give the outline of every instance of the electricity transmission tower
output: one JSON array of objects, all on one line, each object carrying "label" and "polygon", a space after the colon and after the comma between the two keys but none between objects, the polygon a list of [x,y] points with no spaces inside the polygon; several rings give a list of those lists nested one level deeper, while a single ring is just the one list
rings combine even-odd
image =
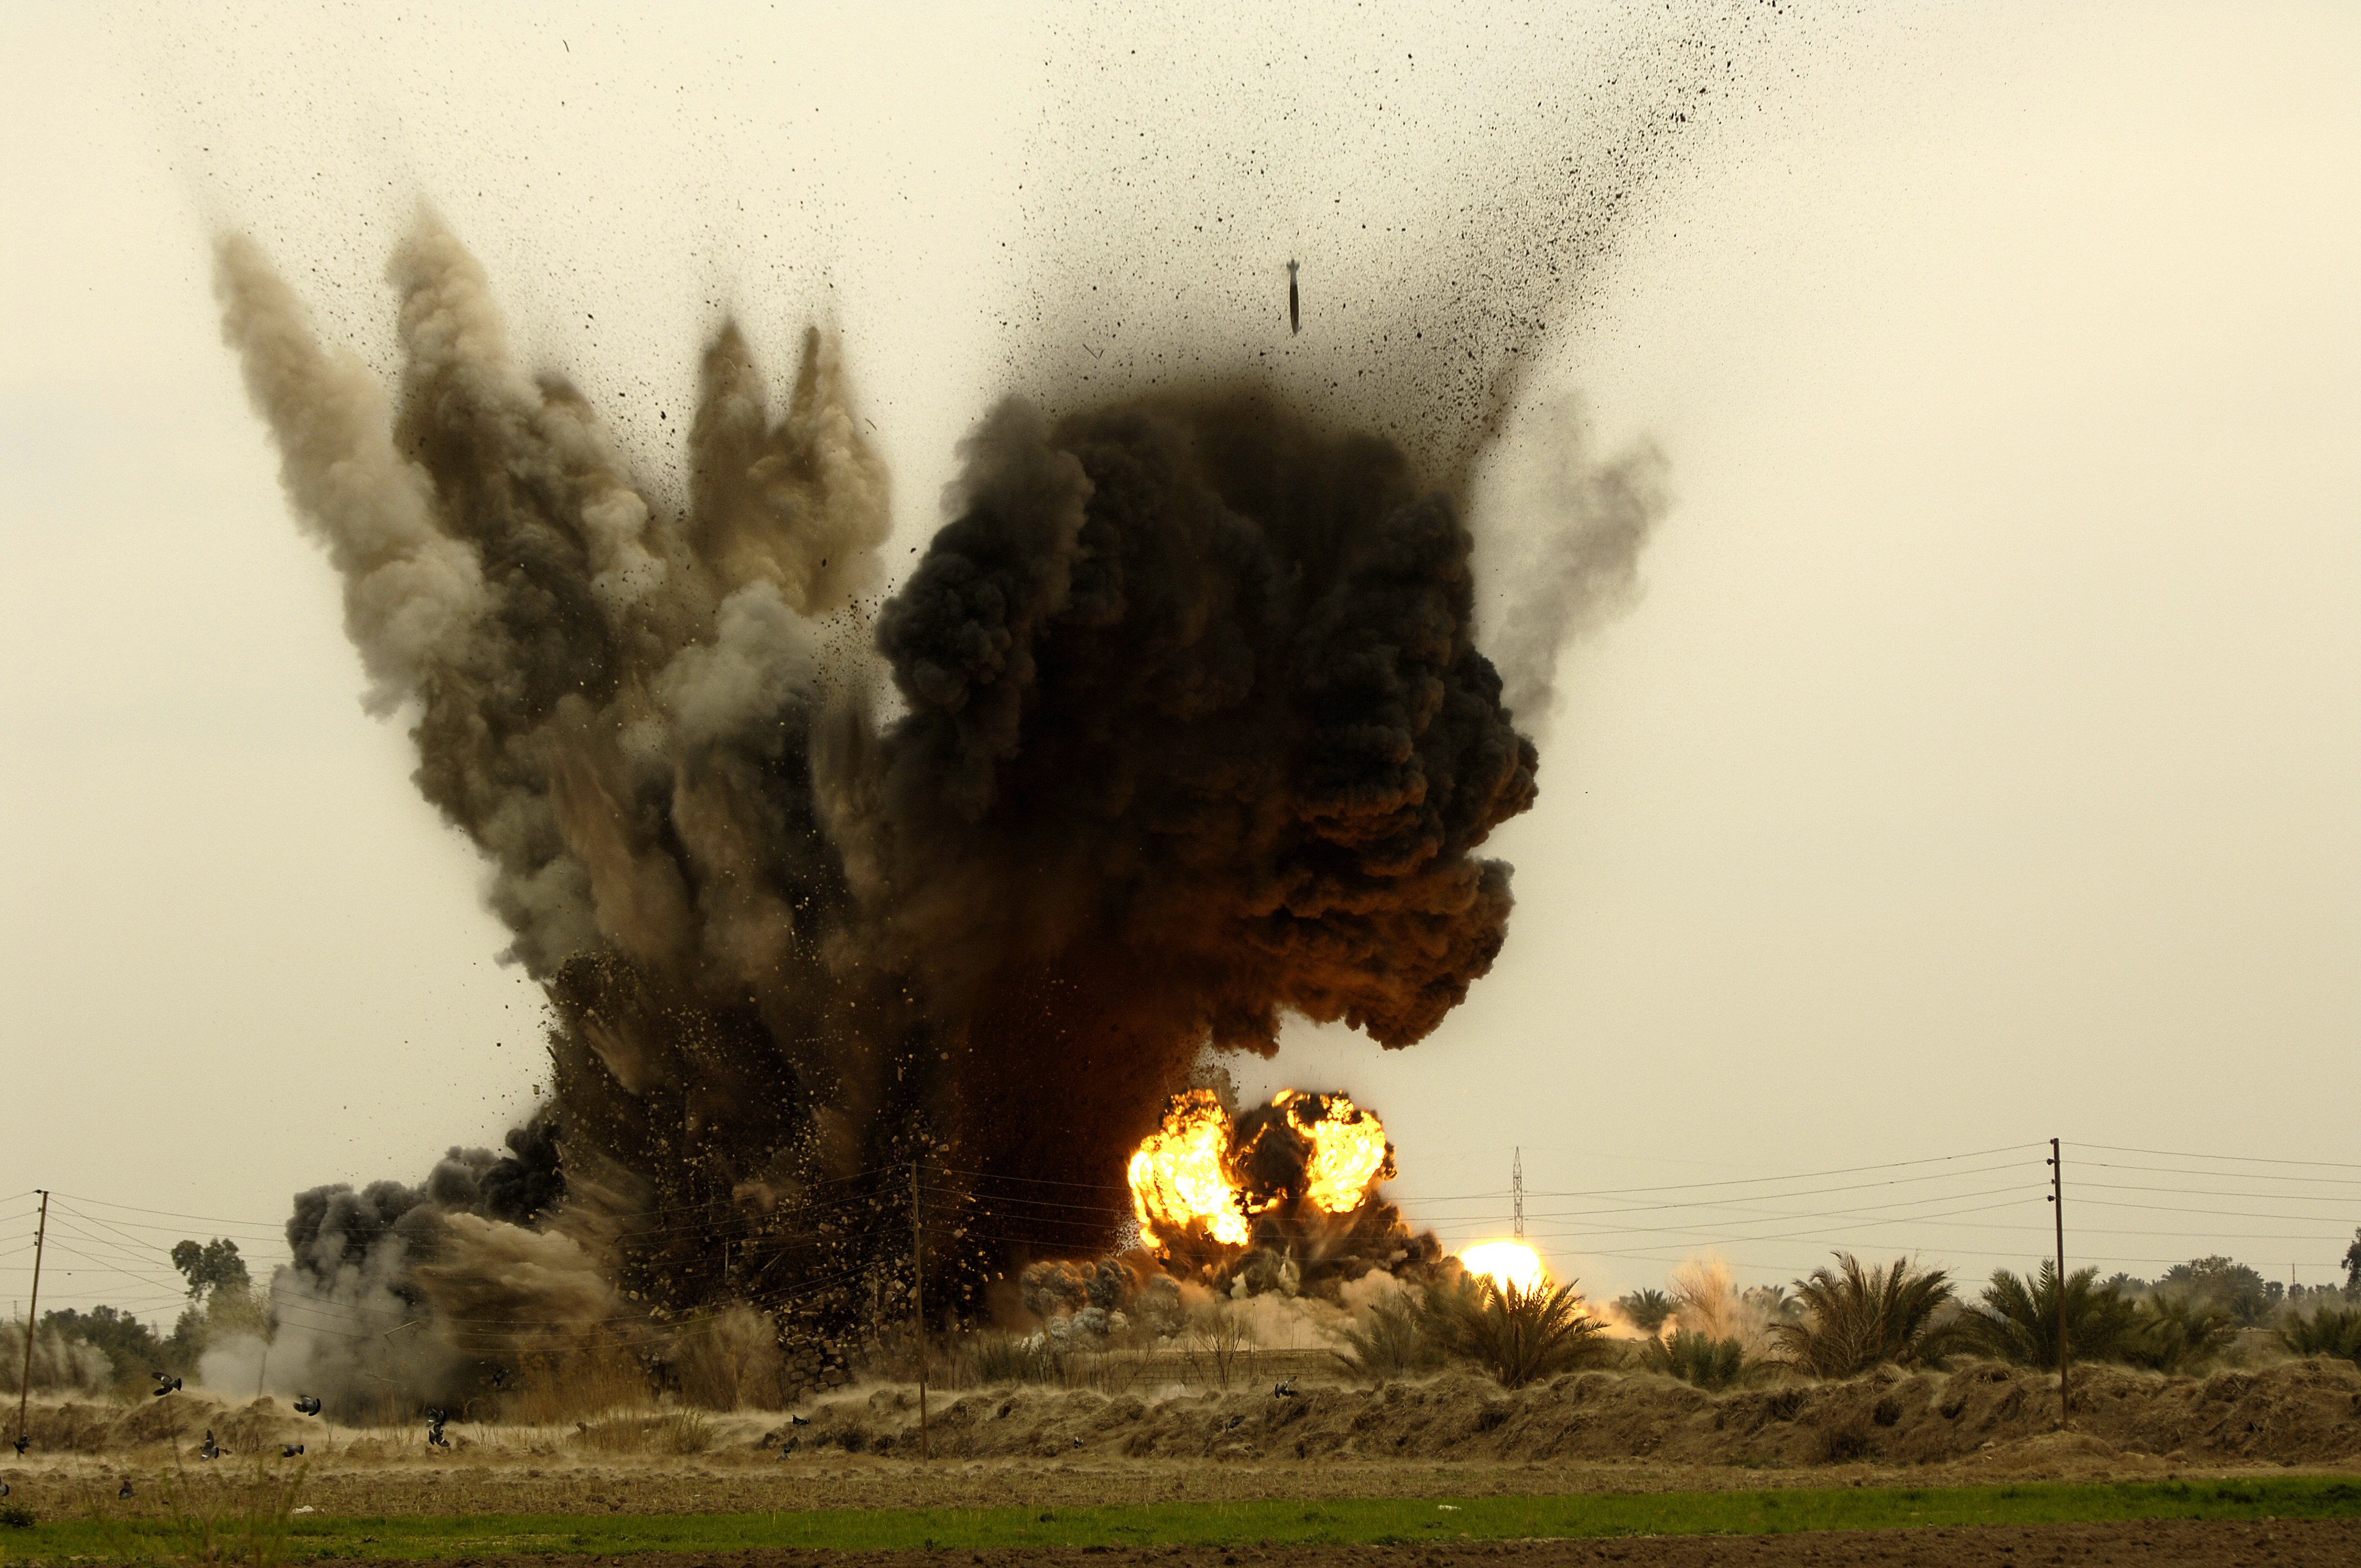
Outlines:
[{"label": "electricity transmission tower", "polygon": [[1523,1186],[1521,1146],[1516,1146],[1512,1160],[1512,1232],[1514,1239],[1521,1243],[1524,1240]]}]

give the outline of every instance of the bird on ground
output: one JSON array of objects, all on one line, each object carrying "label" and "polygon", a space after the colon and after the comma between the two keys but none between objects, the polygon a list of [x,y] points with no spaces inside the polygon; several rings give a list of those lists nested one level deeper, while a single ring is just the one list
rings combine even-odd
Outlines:
[{"label": "bird on ground", "polygon": [[305,1445],[298,1443],[296,1444],[282,1444],[282,1458],[291,1458],[305,1454]]},{"label": "bird on ground", "polygon": [[124,1500],[131,1500],[134,1496],[133,1486],[126,1478],[123,1483],[117,1494],[118,1498]]},{"label": "bird on ground", "polygon": [[293,1402],[293,1409],[301,1415],[317,1417],[323,1409],[323,1401],[315,1396],[299,1396]]}]

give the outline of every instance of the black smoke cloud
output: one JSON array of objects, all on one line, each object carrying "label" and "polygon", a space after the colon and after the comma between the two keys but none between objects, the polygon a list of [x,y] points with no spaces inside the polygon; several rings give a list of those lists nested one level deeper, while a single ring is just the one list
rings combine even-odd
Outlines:
[{"label": "black smoke cloud", "polygon": [[[810,335],[784,415],[734,328],[708,347],[683,497],[663,497],[633,474],[574,387],[517,367],[479,268],[431,217],[395,254],[403,368],[392,399],[354,356],[319,344],[297,299],[247,241],[225,242],[217,269],[226,334],[280,446],[290,502],[339,570],[374,708],[410,716],[421,790],[491,864],[490,902],[551,1003],[554,1109],[496,1162],[446,1161],[421,1193],[307,1194],[292,1231],[300,1268],[465,1321],[481,1354],[739,1299],[845,1322],[906,1265],[907,1215],[883,1217],[911,1160],[940,1168],[950,1206],[965,1180],[1115,1183],[1202,1047],[1271,1051],[1286,1015],[1346,1023],[1391,1048],[1430,1035],[1500,951],[1511,906],[1509,867],[1478,853],[1491,830],[1534,802],[1538,762],[1475,639],[1469,536],[1453,499],[1389,441],[1340,428],[1253,381],[1162,390],[1049,418],[1014,400],[988,413],[964,448],[959,503],[900,590],[883,598],[887,477],[860,436],[831,344]],[[1016,1220],[943,1252],[939,1299],[974,1307],[991,1277],[1093,1238],[1031,1234]]]}]

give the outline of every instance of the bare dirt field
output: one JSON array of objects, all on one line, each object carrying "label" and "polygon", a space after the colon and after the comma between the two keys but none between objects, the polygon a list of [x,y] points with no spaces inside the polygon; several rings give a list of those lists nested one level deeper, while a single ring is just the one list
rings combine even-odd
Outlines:
[{"label": "bare dirt field", "polygon": [[[2231,1522],[2185,1521],[1798,1533],[1780,1536],[1648,1537],[1606,1541],[1481,1542],[1424,1546],[1071,1549],[982,1552],[824,1552],[792,1551],[639,1554],[630,1559],[633,1568],[797,1568],[823,1561],[841,1568],[938,1568],[961,1561],[997,1568],[1115,1568],[1127,1564],[1153,1564],[1159,1568],[1431,1568],[1510,1563],[1539,1568],[1589,1568],[1610,1563],[1635,1568],[1824,1568],[1904,1563],[1934,1568],[2030,1568],[2034,1564],[2136,1565],[2140,1568],[2222,1568],[2250,1563],[2282,1568],[2345,1568],[2361,1560],[2361,1520]],[[546,1557],[477,1556],[464,1560],[469,1568],[546,1568]],[[456,1564],[414,1561],[417,1568],[457,1568]],[[319,1568],[342,1568],[323,1558]]]}]

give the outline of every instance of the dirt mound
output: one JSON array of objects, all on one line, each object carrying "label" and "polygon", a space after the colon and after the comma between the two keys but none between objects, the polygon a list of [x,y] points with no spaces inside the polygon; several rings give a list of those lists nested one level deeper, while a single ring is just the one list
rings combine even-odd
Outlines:
[{"label": "dirt mound", "polygon": [[272,1398],[262,1397],[240,1408],[211,1396],[175,1394],[130,1405],[70,1402],[53,1407],[34,1406],[27,1413],[32,1444],[42,1452],[94,1454],[126,1452],[160,1445],[194,1445],[209,1429],[223,1451],[233,1455],[260,1453],[279,1443],[305,1442],[307,1433],[316,1435],[321,1429]]},{"label": "dirt mound", "polygon": [[[1587,1372],[1511,1393],[1466,1374],[1369,1390],[1307,1387],[1295,1398],[1256,1392],[1148,1395],[1017,1388],[938,1398],[931,1408],[930,1443],[939,1456],[1050,1456],[1082,1450],[1139,1456],[1269,1459],[1327,1457],[1489,1460],[1646,1458],[1701,1464],[1930,1464],[2004,1453],[2019,1465],[2071,1470],[2155,1454],[2197,1462],[2325,1462],[2361,1453],[2361,1370],[2345,1362],[2307,1361],[2196,1379],[2096,1368],[2077,1375],[2073,1431],[2058,1434],[2055,1380],[2021,1369],[1981,1364],[1949,1374],[1906,1374],[1889,1368],[1856,1380],[1710,1394],[1654,1376]],[[874,1453],[914,1454],[917,1442],[916,1400],[908,1389],[889,1387],[820,1406],[798,1444]]]}]

